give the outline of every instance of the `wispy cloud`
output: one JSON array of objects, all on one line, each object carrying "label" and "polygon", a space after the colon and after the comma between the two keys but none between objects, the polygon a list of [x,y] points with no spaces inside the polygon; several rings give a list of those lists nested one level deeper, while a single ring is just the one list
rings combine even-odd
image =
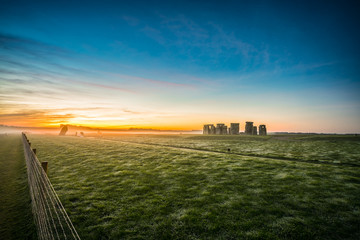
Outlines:
[{"label": "wispy cloud", "polygon": [[2,103],[0,107],[2,114],[0,114],[0,124],[22,126],[57,126],[60,124],[72,124],[88,126],[121,126],[128,126],[133,127],[139,123],[146,123],[151,119],[158,118],[162,119],[167,117],[169,113],[157,111],[143,110],[127,108],[117,108],[113,106],[103,107],[91,107],[55,108],[50,105],[46,108],[40,108],[32,109],[31,105],[25,108],[23,104],[6,104]]},{"label": "wispy cloud", "polygon": [[77,116],[73,114],[54,114],[47,110],[25,110],[23,111],[19,110],[13,113],[4,114],[0,114],[0,122],[7,125],[28,126],[37,126],[41,125],[44,126],[65,123]]},{"label": "wispy cloud", "polygon": [[139,114],[143,114],[147,112],[134,111],[127,109],[122,109],[123,112],[137,115]]},{"label": "wispy cloud", "polygon": [[138,25],[140,21],[139,20],[139,19],[132,16],[126,15],[122,17],[129,25],[134,26]]},{"label": "wispy cloud", "polygon": [[230,59],[237,58],[240,65],[251,64],[269,64],[270,51],[264,46],[256,46],[242,39],[234,30],[230,31],[224,27],[217,23],[211,22],[199,22],[182,14],[169,16],[164,13],[159,13],[154,17],[158,20],[151,23],[138,21],[137,24],[132,26],[163,47],[165,55],[172,54],[172,56],[166,56],[170,58],[175,54],[186,57],[195,64],[204,61],[208,64],[222,64]]},{"label": "wispy cloud", "polygon": [[145,27],[140,30],[145,33],[148,37],[154,40],[158,43],[162,45],[166,44],[168,43],[166,39],[162,36],[162,32],[155,28],[151,27],[147,25]]},{"label": "wispy cloud", "polygon": [[[117,86],[113,84],[109,85],[101,83],[97,80],[93,80],[94,76],[94,71],[90,70],[85,70],[70,66],[73,63],[68,59],[78,58],[75,53],[50,45],[30,39],[14,36],[10,36],[0,33],[0,45],[4,50],[0,56],[0,64],[6,68],[0,68],[0,77],[3,81],[10,82],[15,88],[17,83],[18,85],[17,89],[23,91],[21,83],[25,83],[30,84],[29,79],[31,79],[33,85],[46,84],[54,85],[58,88],[61,88],[64,83],[75,84],[90,87],[94,89],[105,89],[111,91],[118,91],[126,93],[136,93],[136,91],[122,87]],[[27,81],[18,78],[21,76],[27,78]],[[79,94],[81,90],[77,90]]]},{"label": "wispy cloud", "polygon": [[[38,73],[45,74],[52,74],[65,76],[68,75],[90,75],[89,71],[70,66],[79,60],[80,56],[73,52],[49,45],[19,37],[12,37],[9,42],[7,37],[0,43],[2,45],[3,49],[0,56],[0,63],[13,71],[20,71],[32,74]],[[0,38],[1,40],[1,33]]]},{"label": "wispy cloud", "polygon": [[120,92],[136,94],[138,92],[125,88],[123,88],[112,85],[108,85],[97,83],[86,81],[77,80],[73,79],[69,79],[61,78],[62,81],[66,81],[66,82],[79,84],[88,86],[96,88],[101,88],[114,91],[120,91]]},{"label": "wispy cloud", "polygon": [[[45,59],[50,60],[55,56],[62,57],[68,57],[71,52],[62,48],[31,39],[18,36],[11,35],[0,33],[0,46],[3,50],[15,52],[16,51],[20,53],[29,55],[33,57],[40,57]],[[51,55],[48,54],[51,53]]]},{"label": "wispy cloud", "polygon": [[160,86],[171,87],[177,87],[193,89],[197,87],[196,86],[191,84],[179,83],[172,82],[159,80],[155,80],[153,79],[140,77],[127,75],[115,73],[107,73],[109,74],[118,77],[122,79],[136,81],[146,82]]},{"label": "wispy cloud", "polygon": [[162,22],[162,29],[171,32],[176,40],[170,39],[171,40],[167,43],[171,45],[173,44],[182,49],[182,51],[187,52],[192,49],[199,49],[201,55],[216,57],[221,57],[241,55],[243,57],[248,58],[250,54],[263,54],[252,45],[244,41],[237,37],[234,32],[227,32],[218,24],[211,22],[201,24],[183,15],[173,16],[169,17],[164,15],[160,15]]}]

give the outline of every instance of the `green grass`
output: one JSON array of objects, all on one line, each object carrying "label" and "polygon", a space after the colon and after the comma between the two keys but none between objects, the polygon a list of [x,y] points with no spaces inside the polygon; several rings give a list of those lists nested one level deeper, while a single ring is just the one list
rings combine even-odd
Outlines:
[{"label": "green grass", "polygon": [[[199,135],[201,136],[159,135],[130,135],[124,140],[133,142],[157,144],[179,147],[187,147],[212,151],[227,152],[230,147],[231,153],[252,156],[299,159],[300,160],[309,160],[329,163],[358,164],[360,167],[360,137],[341,135],[285,135],[263,136],[211,136]],[[109,139],[123,141],[124,139],[116,137],[109,137]]]},{"label": "green grass", "polygon": [[27,178],[26,167],[23,150],[22,140],[20,134],[16,135],[6,135],[2,134],[0,137],[0,239],[36,239],[36,230],[33,221],[31,210],[31,200],[28,187]]},{"label": "green grass", "polygon": [[[49,161],[49,177],[80,235],[84,239],[360,239],[360,168],[356,166],[337,164],[344,163],[359,164],[359,140],[333,136],[323,140],[313,136],[299,136],[288,138],[233,136],[197,136],[127,135],[100,139],[35,135],[29,135],[32,145],[37,148],[39,160]],[[231,154],[225,154],[228,147],[233,152],[254,154],[258,156],[289,157],[306,160],[321,160],[320,165],[309,162],[292,161]],[[186,148],[206,149],[210,151],[200,151]],[[187,148],[166,147],[162,145],[178,146]]]}]

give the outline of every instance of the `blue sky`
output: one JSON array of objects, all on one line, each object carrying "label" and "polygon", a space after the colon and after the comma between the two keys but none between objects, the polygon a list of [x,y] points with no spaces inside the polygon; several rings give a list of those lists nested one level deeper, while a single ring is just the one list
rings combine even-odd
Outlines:
[{"label": "blue sky", "polygon": [[335,1],[200,1],[101,1],[77,2],[73,1],[3,1],[0,13],[0,93],[0,124],[38,126],[55,126],[66,123],[90,126],[123,127],[148,127],[162,129],[200,129],[204,123],[253,121],[257,124],[266,123],[270,131],[337,132],[360,132],[359,69],[360,43],[358,7],[355,3]]}]

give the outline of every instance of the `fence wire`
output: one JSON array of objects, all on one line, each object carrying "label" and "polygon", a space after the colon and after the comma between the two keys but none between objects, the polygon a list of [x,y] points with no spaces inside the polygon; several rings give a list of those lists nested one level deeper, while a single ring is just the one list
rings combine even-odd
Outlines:
[{"label": "fence wire", "polygon": [[50,239],[72,239],[81,240],[71,221],[57,195],[45,172],[31,147],[26,135],[22,132],[22,137],[27,168],[28,180],[32,202],[32,210],[39,239],[49,240]]}]

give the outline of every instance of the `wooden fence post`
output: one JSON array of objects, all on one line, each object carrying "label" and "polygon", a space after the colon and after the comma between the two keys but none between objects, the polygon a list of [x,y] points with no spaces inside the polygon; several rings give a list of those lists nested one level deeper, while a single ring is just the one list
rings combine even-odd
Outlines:
[{"label": "wooden fence post", "polygon": [[41,162],[41,165],[44,170],[47,175],[48,173],[48,162]]}]

